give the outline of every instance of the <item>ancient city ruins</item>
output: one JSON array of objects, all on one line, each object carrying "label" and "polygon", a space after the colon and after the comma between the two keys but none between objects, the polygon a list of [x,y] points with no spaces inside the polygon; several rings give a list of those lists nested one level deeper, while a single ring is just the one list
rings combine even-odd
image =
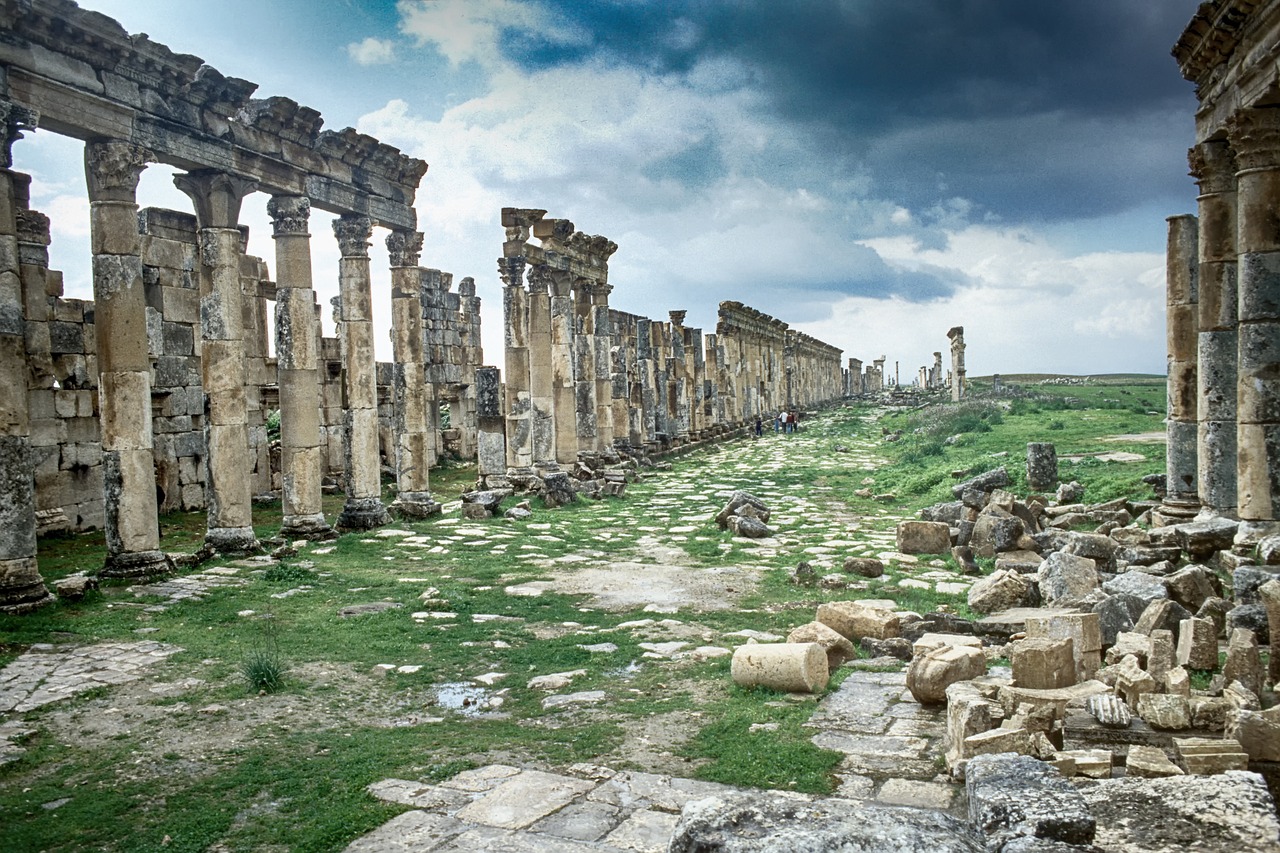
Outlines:
[{"label": "ancient city ruins", "polygon": [[[686,325],[685,309],[652,319],[611,307],[610,257],[628,247],[578,229],[567,210],[495,209],[494,246],[501,285],[503,353],[483,353],[476,279],[423,266],[415,202],[428,165],[354,129],[327,130],[319,113],[284,97],[254,98],[255,87],[65,0],[0,0],[0,158],[0,613],[21,617],[57,602],[38,567],[40,536],[102,529],[108,557],[55,590],[73,600],[96,578],[146,585],[221,560],[439,517],[430,474],[444,456],[475,464],[476,482],[456,512],[477,523],[499,516],[504,498],[538,498],[539,513],[586,498],[623,498],[640,465],[778,428],[854,398],[888,405],[905,390],[886,354],[865,362],[738,301],[721,301],[715,331]],[[862,655],[906,672],[858,671],[818,706],[825,742],[867,764],[829,799],[747,799],[729,786],[665,777],[667,807],[618,806],[593,839],[535,822],[576,813],[612,785],[619,804],[654,796],[639,779],[597,767],[555,773],[497,765],[467,771],[440,787],[392,778],[368,788],[373,798],[414,808],[348,849],[392,850],[501,831],[508,850],[763,850],[751,838],[788,839],[789,849],[970,850],[1276,850],[1280,844],[1275,801],[1280,783],[1280,338],[1280,0],[1212,0],[1202,5],[1172,53],[1200,102],[1189,166],[1200,191],[1197,213],[1168,219],[1167,469],[1156,498],[1087,503],[1076,484],[1061,481],[1054,443],[1027,445],[1025,494],[1014,493],[1008,466],[957,474],[952,500],[891,524],[896,557],[950,559],[960,573],[949,581],[977,618],[907,612],[889,599],[830,600],[787,636],[694,650],[707,658],[730,655],[733,681],[792,694],[824,693],[834,672]],[[93,300],[68,298],[50,259],[50,218],[32,207],[13,143],[31,133],[81,139],[91,214]],[[909,377],[912,405],[969,400],[963,325],[944,332],[949,346]],[[369,245],[381,238],[390,252],[393,361],[376,362]],[[709,525],[766,542],[777,506],[738,490]],[[137,183],[149,163],[172,165],[190,210],[138,209]],[[160,515],[182,510],[207,513],[203,549],[177,558],[162,549]],[[857,553],[824,578],[802,561],[793,581],[837,589],[885,574],[884,560]],[[253,192],[268,194],[275,257],[248,256],[240,205]],[[312,268],[311,209],[337,214],[338,269]],[[314,281],[337,276],[336,338],[323,337]],[[254,500],[279,501],[284,519],[277,538],[263,543],[253,529]],[[141,650],[128,675],[174,652],[158,645]],[[958,781],[967,797],[967,822],[949,813]],[[325,516],[325,489],[346,496],[340,514]],[[0,709],[15,714],[37,705],[14,699]],[[384,474],[394,481],[394,501],[384,501]],[[526,520],[530,503],[505,514]]]}]

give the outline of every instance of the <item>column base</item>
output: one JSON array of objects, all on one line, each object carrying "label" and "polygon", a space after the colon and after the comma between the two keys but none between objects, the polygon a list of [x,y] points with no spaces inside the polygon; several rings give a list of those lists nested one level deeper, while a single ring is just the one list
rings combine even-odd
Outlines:
[{"label": "column base", "polygon": [[37,562],[34,556],[12,560],[0,560],[0,614],[17,615],[28,613],[54,602],[55,598],[46,587],[38,570]]},{"label": "column base", "polygon": [[174,564],[167,554],[158,550],[138,552],[126,552],[108,556],[99,576],[105,578],[115,578],[135,580],[147,580],[161,577],[170,574],[174,571]]},{"label": "column base", "polygon": [[391,519],[387,509],[379,498],[348,498],[336,522],[336,528],[340,531],[360,531],[373,529],[388,524]]},{"label": "column base", "polygon": [[1164,527],[1193,521],[1201,509],[1201,505],[1197,497],[1168,495],[1163,500],[1161,506],[1152,511],[1152,527]]},{"label": "column base", "polygon": [[399,494],[389,508],[390,513],[399,518],[418,520],[428,518],[440,514],[442,510],[442,505],[433,500],[429,492],[408,492]]},{"label": "column base", "polygon": [[205,544],[220,554],[230,556],[246,556],[252,554],[260,553],[263,549],[252,528],[244,527],[242,528],[209,528],[206,533]]},{"label": "column base", "polygon": [[322,512],[311,515],[286,517],[283,521],[280,531],[279,536],[288,539],[303,539],[311,541],[323,541],[335,539],[338,534],[326,521]]},{"label": "column base", "polygon": [[[508,469],[506,476],[510,487],[519,495],[535,494],[542,490],[543,477],[538,471],[531,467],[514,467]],[[554,468],[555,472],[559,470],[558,463],[540,463],[540,468],[549,471]]]}]

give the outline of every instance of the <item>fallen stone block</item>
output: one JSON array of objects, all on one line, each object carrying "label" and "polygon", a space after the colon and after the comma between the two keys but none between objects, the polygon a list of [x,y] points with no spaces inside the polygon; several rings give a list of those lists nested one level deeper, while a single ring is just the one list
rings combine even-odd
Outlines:
[{"label": "fallen stone block", "polygon": [[1190,728],[1191,724],[1190,708],[1188,699],[1182,696],[1156,693],[1145,693],[1138,698],[1137,714],[1153,728],[1159,730],[1181,730]]},{"label": "fallen stone block", "polygon": [[1006,610],[1021,604],[1026,596],[1030,583],[1022,574],[1007,570],[997,570],[996,572],[977,581],[969,590],[967,600],[969,607],[977,613],[993,613]]},{"label": "fallen stone block", "polygon": [[1258,711],[1243,709],[1234,709],[1228,713],[1225,729],[1225,735],[1238,741],[1251,760],[1257,761],[1280,762],[1280,705],[1265,711]]},{"label": "fallen stone block", "polygon": [[1161,748],[1150,746],[1135,745],[1130,747],[1126,759],[1126,775],[1130,777],[1145,778],[1160,778],[1185,775],[1183,770],[1176,765]]},{"label": "fallen stone block", "polygon": [[1247,770],[1248,756],[1241,747],[1238,741],[1231,739],[1193,738],[1174,738],[1174,744],[1180,759],[1189,774],[1200,775],[1215,775],[1234,770]]},{"label": "fallen stone block", "polygon": [[944,646],[913,659],[907,671],[906,685],[916,700],[925,705],[942,704],[946,699],[946,690],[952,684],[981,676],[986,672],[986,658],[981,649],[963,646]]},{"label": "fallen stone block", "polygon": [[1053,689],[1071,686],[1076,683],[1076,669],[1072,648],[1074,642],[1070,639],[1027,638],[1009,644],[1006,650],[1011,663],[1015,685],[1022,688],[1041,689]]},{"label": "fallen stone block", "polygon": [[972,758],[966,768],[966,786],[969,802],[969,820],[974,829],[984,834],[988,851],[1000,851],[1016,839],[1027,838],[1081,845],[1091,844],[1097,831],[1095,821],[1081,793],[1054,769],[1034,759],[1023,756],[991,755]]},{"label": "fallen stone block", "polygon": [[817,643],[823,647],[827,655],[828,669],[833,672],[845,662],[857,657],[855,646],[849,640],[825,624],[816,621],[795,628],[787,636],[787,643],[793,644],[804,643]]},{"label": "fallen stone block", "polygon": [[1071,759],[1076,775],[1094,779],[1106,779],[1111,777],[1113,765],[1113,753],[1107,749],[1081,749],[1079,750],[1066,750],[1055,753],[1055,757],[1062,757]]},{"label": "fallen stone block", "polygon": [[867,606],[865,602],[840,601],[836,602],[825,602],[817,607],[816,620],[830,627],[851,641],[856,641],[868,636],[877,639],[887,639],[899,635],[900,623],[899,618],[890,610]]},{"label": "fallen stone block", "polygon": [[910,520],[898,522],[896,530],[896,547],[899,552],[906,554],[947,554],[951,548],[950,527],[946,523]]}]

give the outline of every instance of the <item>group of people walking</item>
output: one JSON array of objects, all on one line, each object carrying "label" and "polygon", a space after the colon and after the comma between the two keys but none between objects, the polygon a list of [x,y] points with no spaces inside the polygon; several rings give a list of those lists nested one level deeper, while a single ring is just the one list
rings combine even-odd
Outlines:
[{"label": "group of people walking", "polygon": [[[775,415],[774,422],[775,433],[793,433],[798,431],[799,415],[795,410],[782,410]],[[764,420],[762,415],[757,415],[755,426],[755,435],[760,438],[763,434]]]}]

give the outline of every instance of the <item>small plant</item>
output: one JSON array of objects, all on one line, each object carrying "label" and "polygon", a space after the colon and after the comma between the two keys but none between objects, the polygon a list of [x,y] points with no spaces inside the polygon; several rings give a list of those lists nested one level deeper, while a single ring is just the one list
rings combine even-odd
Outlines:
[{"label": "small plant", "polygon": [[1061,420],[1054,420],[1049,422],[1045,429],[1055,431],[1060,431],[1065,429],[1065,423]]},{"label": "small plant", "polygon": [[241,673],[251,689],[261,693],[274,693],[284,686],[285,665],[281,658],[273,619],[268,614],[263,618],[261,636],[258,646],[248,653],[241,667]]},{"label": "small plant", "polygon": [[279,441],[281,437],[281,412],[277,409],[270,412],[267,416],[265,422],[267,437],[270,442]]},{"label": "small plant", "polygon": [[285,562],[280,562],[267,569],[263,576],[263,580],[272,583],[306,583],[318,580],[318,575],[313,571],[298,565]]}]

